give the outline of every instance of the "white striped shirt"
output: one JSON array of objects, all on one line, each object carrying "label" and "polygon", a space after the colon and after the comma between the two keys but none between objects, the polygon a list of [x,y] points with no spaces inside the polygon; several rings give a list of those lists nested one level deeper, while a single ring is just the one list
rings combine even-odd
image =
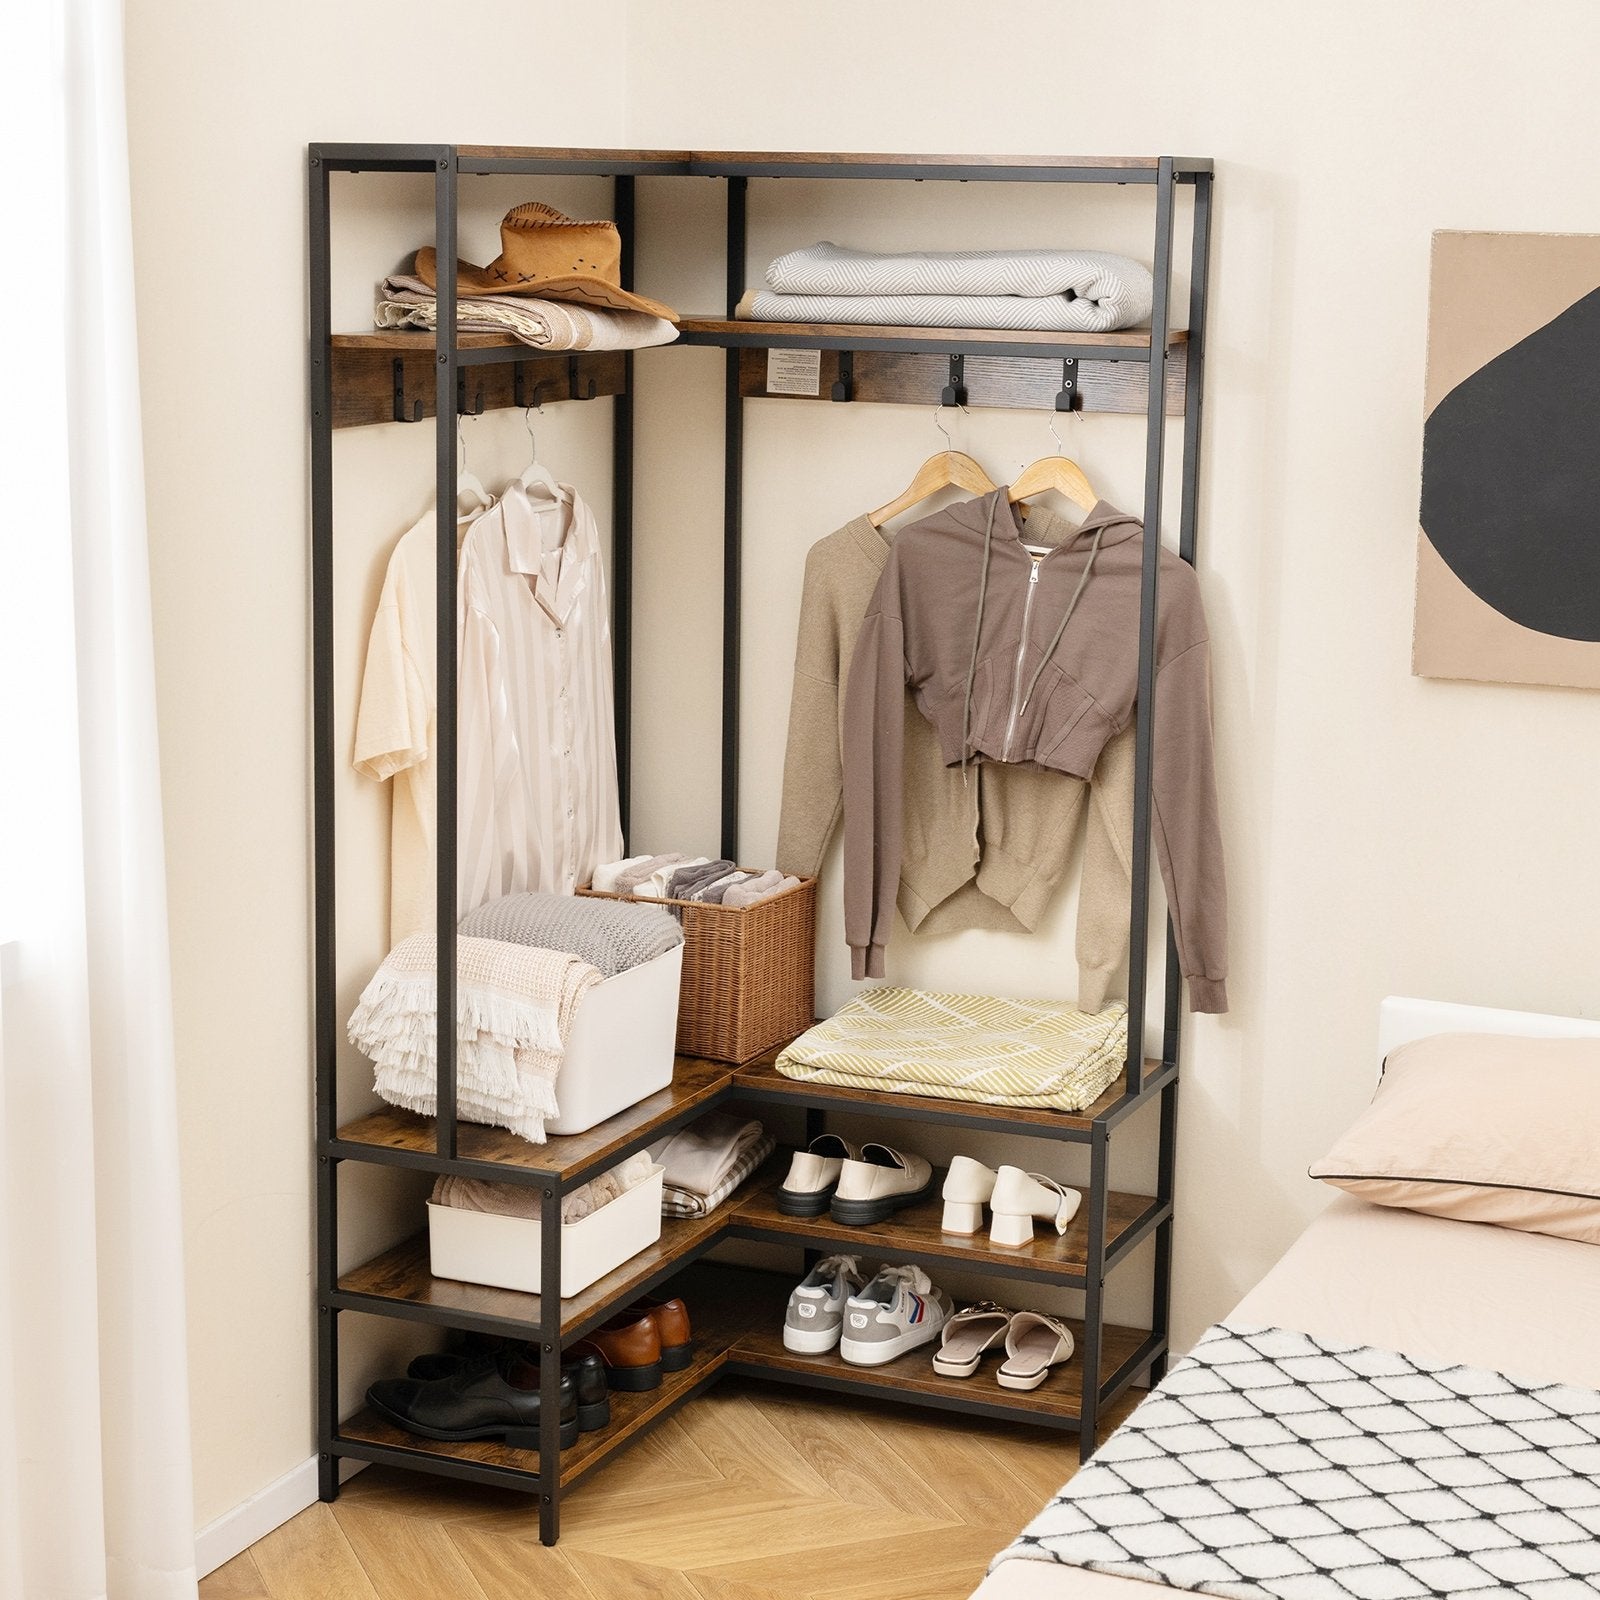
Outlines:
[{"label": "white striped shirt", "polygon": [[571,487],[533,480],[514,483],[472,526],[461,549],[458,573],[460,640],[458,699],[458,910],[463,914],[498,896],[525,891],[570,892],[602,864],[622,855],[615,751],[611,651],[606,588],[596,525],[591,511]]}]

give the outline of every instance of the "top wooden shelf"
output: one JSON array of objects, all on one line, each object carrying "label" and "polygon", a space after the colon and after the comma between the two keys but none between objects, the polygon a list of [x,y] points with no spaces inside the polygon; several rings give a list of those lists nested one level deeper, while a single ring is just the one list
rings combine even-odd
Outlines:
[{"label": "top wooden shelf", "polygon": [[[1163,158],[1154,156],[1080,156],[874,152],[715,151],[474,145],[312,144],[311,159],[333,170],[438,170],[451,164],[463,174],[509,173],[638,176],[781,177],[987,181],[1156,183]],[[1213,169],[1208,158],[1172,157],[1175,180],[1188,183]]]}]

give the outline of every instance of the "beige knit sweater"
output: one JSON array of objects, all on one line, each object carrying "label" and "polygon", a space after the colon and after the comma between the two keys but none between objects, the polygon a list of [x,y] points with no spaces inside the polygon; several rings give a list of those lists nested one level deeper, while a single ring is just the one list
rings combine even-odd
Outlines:
[{"label": "beige knit sweater", "polygon": [[[1132,725],[1107,744],[1089,784],[1064,774],[996,763],[975,765],[966,775],[945,766],[935,733],[908,692],[905,702],[904,850],[896,904],[911,930],[933,933],[970,929],[1016,932],[1036,931],[1067,870],[1080,827],[1087,815],[1076,947],[1080,970],[1079,1006],[1101,1010],[1127,954],[1133,797]],[[813,546],[806,561],[784,774],[777,866],[786,873],[815,876],[843,812],[842,723],[849,666],[861,626],[889,553],[891,538],[861,516]],[[1036,507],[1028,523],[1048,543],[1065,536],[1069,526],[1045,507]]]}]

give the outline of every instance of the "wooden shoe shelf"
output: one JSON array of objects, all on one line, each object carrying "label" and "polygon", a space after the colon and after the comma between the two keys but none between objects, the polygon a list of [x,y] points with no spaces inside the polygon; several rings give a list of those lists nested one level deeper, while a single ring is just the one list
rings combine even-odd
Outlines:
[{"label": "wooden shoe shelf", "polygon": [[[640,359],[668,379],[681,346],[724,350],[723,597],[720,854],[738,859],[744,402],[769,396],[767,351],[817,351],[816,400],[1142,414],[1145,428],[1144,575],[1140,609],[1139,704],[1151,705],[1167,419],[1181,418],[1183,445],[1175,529],[1178,555],[1195,559],[1213,170],[1209,160],[608,150],[400,144],[315,144],[308,149],[310,350],[319,1490],[336,1498],[342,1457],[522,1488],[538,1498],[541,1538],[556,1541],[562,1492],[726,1372],[1075,1431],[1087,1456],[1105,1406],[1133,1382],[1161,1375],[1167,1356],[1181,988],[1169,929],[1165,976],[1147,974],[1153,717],[1137,719],[1128,1011],[1142,1026],[1160,1010],[1160,1052],[1131,1051],[1120,1079],[1080,1115],[802,1084],[777,1074],[770,1056],[739,1067],[680,1057],[671,1086],[585,1133],[537,1144],[457,1120],[453,1030],[440,1029],[437,1120],[386,1107],[345,1121],[337,1104],[342,1024],[358,975],[339,966],[335,907],[338,780],[349,739],[334,710],[360,618],[335,615],[334,439],[342,428],[432,419],[438,594],[455,592],[456,413],[606,398],[614,447],[610,568],[619,792],[626,831],[632,780],[634,367]],[[339,1171],[349,1162],[499,1180],[541,1191],[541,1281],[560,1282],[560,1197],[713,1107],[734,1104],[773,1114],[809,1141],[833,1114],[1082,1144],[1089,1160],[1079,1214],[1064,1236],[1041,1229],[1018,1250],[943,1232],[937,1198],[865,1229],[783,1215],[772,1198],[787,1163],[782,1156],[708,1219],[665,1219],[658,1242],[568,1301],[433,1278],[421,1233],[341,1271]],[[1102,334],[749,322],[734,315],[749,278],[747,219],[750,185],[781,177],[878,182],[1117,185],[1151,194],[1155,301],[1149,327]],[[500,334],[459,333],[452,309],[462,193],[475,177],[497,174],[606,177],[623,242],[622,281],[632,286],[638,180],[712,179],[724,186],[726,306],[684,320],[676,343],[644,352],[540,352]],[[783,1348],[783,1309],[796,1277],[702,1261],[724,1239],[829,1250],[1083,1292],[1077,1357],[1027,1394],[935,1375],[925,1348],[871,1370]],[[529,1339],[542,1353],[540,1449],[436,1443],[400,1431],[369,1411],[339,1414],[340,1321],[349,1312]],[[332,194],[356,173],[432,176],[442,331],[333,332]],[[645,1394],[613,1394],[610,1426],[561,1451],[557,1415],[558,1353],[632,1300],[667,1286],[688,1302],[698,1345],[691,1365]],[[441,797],[456,791],[456,632],[450,604],[438,609],[436,771]],[[1109,1186],[1112,1134],[1146,1107],[1159,1122],[1155,1195],[1118,1193]],[[1106,1279],[1151,1240],[1151,1327],[1120,1328],[1105,1321]],[[439,830],[437,903],[455,904],[456,841],[448,823]],[[1181,209],[1188,246],[1187,328],[1176,327],[1173,277]],[[448,917],[439,926],[441,1007],[454,1008],[454,954]],[[698,221],[681,233],[686,249],[703,237]]]}]

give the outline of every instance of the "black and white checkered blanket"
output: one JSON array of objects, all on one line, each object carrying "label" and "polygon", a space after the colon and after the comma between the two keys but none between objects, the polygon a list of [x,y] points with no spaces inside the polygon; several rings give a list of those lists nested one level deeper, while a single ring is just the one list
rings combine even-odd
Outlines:
[{"label": "black and white checkered blanket", "polygon": [[1492,1371],[1436,1364],[1365,1346],[1324,1344],[1298,1331],[1214,1327],[998,1560],[1035,1559],[1246,1600],[1408,1600],[1413,1597],[1486,1600],[1490,1594],[1580,1600],[1600,1595],[1600,1393],[1567,1385],[1523,1383]]}]

